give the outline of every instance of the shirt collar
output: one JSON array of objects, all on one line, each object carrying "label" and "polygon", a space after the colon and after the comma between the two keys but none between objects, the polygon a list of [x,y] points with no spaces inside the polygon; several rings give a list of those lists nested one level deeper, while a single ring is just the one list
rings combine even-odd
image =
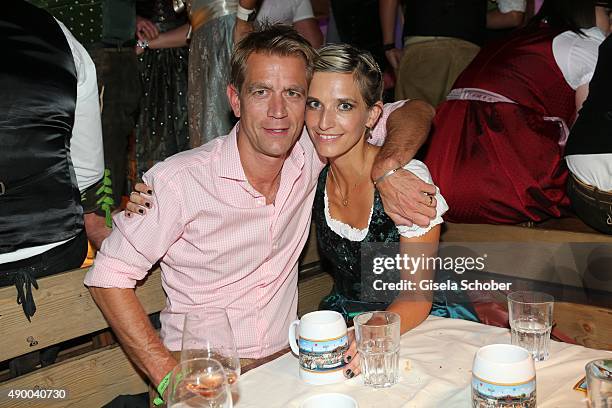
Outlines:
[{"label": "shirt collar", "polygon": [[237,145],[237,136],[238,124],[236,124],[225,139],[221,147],[220,154],[220,161],[219,176],[225,178],[241,181],[247,181],[247,179],[242,166]]}]

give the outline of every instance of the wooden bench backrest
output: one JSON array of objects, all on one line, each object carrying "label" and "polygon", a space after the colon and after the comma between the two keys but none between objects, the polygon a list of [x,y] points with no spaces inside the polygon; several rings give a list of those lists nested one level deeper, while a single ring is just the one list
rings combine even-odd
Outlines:
[{"label": "wooden bench backrest", "polygon": [[[4,361],[24,354],[107,328],[108,324],[95,304],[83,282],[86,268],[38,279],[39,290],[32,290],[38,310],[29,323],[25,317],[21,306],[16,304],[14,287],[0,288],[0,323],[3,334],[0,338],[0,361]],[[1,389],[18,389],[49,388],[67,390],[69,399],[62,401],[38,400],[18,401],[3,401],[2,407],[99,407],[109,402],[117,395],[141,393],[147,391],[147,385],[119,346],[114,345],[72,358],[0,384]],[[160,272],[158,268],[150,274],[145,282],[135,290],[147,313],[159,312],[165,305],[165,296],[161,284]]]},{"label": "wooden bench backrest", "polygon": [[[21,355],[109,327],[107,323],[82,282],[88,269],[79,269],[39,279],[39,289],[32,291],[37,310],[30,323],[25,317],[21,306],[16,303],[15,290],[13,286],[0,289],[0,324],[3,334],[0,338],[0,362]],[[152,272],[144,283],[137,288],[136,292],[147,313],[153,313],[162,310],[165,305],[165,295],[161,286],[160,273],[159,269]]]}]

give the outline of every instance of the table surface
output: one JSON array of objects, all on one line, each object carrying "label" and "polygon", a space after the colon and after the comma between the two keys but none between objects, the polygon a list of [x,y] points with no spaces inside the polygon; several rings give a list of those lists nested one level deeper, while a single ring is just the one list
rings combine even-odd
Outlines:
[{"label": "table surface", "polygon": [[[327,392],[338,392],[350,395],[358,401],[360,408],[429,407],[442,408],[469,407],[471,395],[471,370],[473,358],[478,348],[485,345],[497,343],[511,343],[509,330],[456,319],[448,319],[430,316],[424,323],[402,336],[400,354],[400,382],[389,389],[375,389],[364,386],[360,376],[339,384],[320,386],[308,385],[299,379],[297,357],[283,350],[278,358],[259,366],[251,367],[238,381],[239,392],[234,407],[239,408],[262,407],[298,408],[301,401],[312,395]],[[585,374],[584,367],[587,362],[599,358],[612,358],[612,352],[590,349],[580,346],[551,341],[551,357],[546,361],[536,363],[538,408],[577,408],[586,407],[585,395],[572,389],[574,385]]]}]

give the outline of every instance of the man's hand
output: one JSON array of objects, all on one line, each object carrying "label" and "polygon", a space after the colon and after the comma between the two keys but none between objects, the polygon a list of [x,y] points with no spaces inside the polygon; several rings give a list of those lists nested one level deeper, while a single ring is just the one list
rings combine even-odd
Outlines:
[{"label": "man's hand", "polygon": [[254,27],[252,22],[247,22],[240,19],[236,18],[236,21],[234,29],[233,38],[234,45],[236,44],[249,33],[253,31]]},{"label": "man's hand", "polygon": [[151,381],[156,388],[166,374],[177,365],[177,361],[163,344],[151,323],[133,289],[88,287],[92,297],[102,312],[129,358]]},{"label": "man's hand", "polygon": [[373,181],[378,181],[376,186],[380,193],[386,212],[396,224],[410,226],[414,224],[425,228],[435,216],[436,201],[433,196],[436,192],[435,186],[426,183],[410,172],[402,169],[378,182],[381,177],[391,170],[398,168],[411,160],[427,138],[435,111],[428,103],[412,99],[394,110],[389,116],[386,123],[387,136],[384,144],[378,154],[372,169],[371,177]]},{"label": "man's hand", "polygon": [[151,41],[159,36],[159,30],[155,24],[149,20],[139,16],[136,16],[136,36],[138,40],[145,41],[143,40]]},{"label": "man's hand", "polygon": [[399,68],[401,59],[402,57],[402,50],[401,50],[397,48],[394,48],[389,50],[385,51],[385,55],[389,63],[392,67],[395,72],[397,72]]},{"label": "man's hand", "polygon": [[396,225],[403,225],[410,226],[414,224],[423,227],[427,227],[436,215],[436,207],[437,203],[435,197],[436,189],[434,185],[426,183],[411,172],[401,169],[377,184],[377,188],[383,201],[386,214],[393,220]]}]

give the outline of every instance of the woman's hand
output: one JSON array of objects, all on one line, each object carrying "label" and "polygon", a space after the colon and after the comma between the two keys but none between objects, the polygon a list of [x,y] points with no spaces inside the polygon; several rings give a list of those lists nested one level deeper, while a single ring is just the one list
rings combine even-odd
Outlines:
[{"label": "woman's hand", "polygon": [[[349,339],[349,349],[345,352],[344,359],[347,364],[344,368],[344,374],[346,378],[353,378],[361,373],[360,359],[360,355],[357,349],[357,344],[355,336],[355,328],[353,327],[349,329],[347,334]],[[382,327],[388,323],[385,318],[381,316],[376,316],[368,320],[367,324],[370,325]],[[384,333],[377,333],[382,336]]]},{"label": "woman's hand", "polygon": [[354,328],[350,328],[348,332],[349,344],[349,348],[344,355],[344,359],[347,364],[344,368],[344,374],[346,378],[352,378],[360,374],[361,371],[360,366],[360,357],[357,349]]},{"label": "woman's hand", "polygon": [[143,183],[137,183],[134,188],[135,191],[131,192],[130,196],[130,200],[127,204],[125,212],[125,216],[130,217],[134,214],[144,215],[146,213],[146,209],[152,208],[152,204],[148,197],[150,197],[153,192],[150,187]]},{"label": "woman's hand", "polygon": [[393,68],[394,72],[397,72],[400,66],[401,61],[402,57],[402,50],[401,50],[397,48],[394,48],[389,50],[385,51],[385,56],[392,68]]},{"label": "woman's hand", "polygon": [[145,41],[143,40],[149,41],[153,40],[159,36],[159,30],[155,24],[151,21],[140,16],[136,16],[136,36],[138,40]]}]

